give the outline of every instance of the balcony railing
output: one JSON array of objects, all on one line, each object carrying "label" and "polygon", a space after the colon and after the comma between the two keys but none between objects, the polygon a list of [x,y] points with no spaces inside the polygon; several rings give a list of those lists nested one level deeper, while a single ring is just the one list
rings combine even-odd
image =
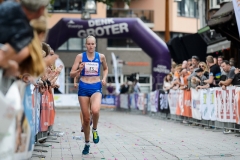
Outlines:
[{"label": "balcony railing", "polygon": [[152,10],[148,10],[134,9],[130,9],[126,10],[126,9],[113,8],[108,10],[107,11],[107,16],[108,18],[113,17],[136,17],[140,18],[143,22],[148,23],[152,23],[153,25],[154,21],[154,11]]}]

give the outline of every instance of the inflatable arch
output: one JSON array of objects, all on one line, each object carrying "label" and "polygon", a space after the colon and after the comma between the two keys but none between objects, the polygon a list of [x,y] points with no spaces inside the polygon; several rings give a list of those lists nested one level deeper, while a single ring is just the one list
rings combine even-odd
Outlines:
[{"label": "inflatable arch", "polygon": [[113,18],[95,19],[85,20],[69,18],[63,18],[50,30],[48,35],[47,42],[55,50],[59,47],[66,41],[70,38],[78,37],[83,38],[89,35],[93,35],[97,38],[113,38],[115,37],[130,38],[137,44],[141,47],[143,51],[147,53],[152,59],[152,69],[153,83],[152,90],[159,88],[157,87],[162,85],[164,76],[170,72],[171,62],[171,58],[166,43],[163,41],[150,29],[138,18]]}]

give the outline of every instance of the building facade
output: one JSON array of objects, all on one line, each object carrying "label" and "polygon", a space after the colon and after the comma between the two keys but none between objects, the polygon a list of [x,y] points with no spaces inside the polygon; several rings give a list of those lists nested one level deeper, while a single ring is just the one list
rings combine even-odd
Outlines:
[{"label": "building facade", "polygon": [[[160,37],[164,41],[165,35],[166,18],[168,18],[170,37],[171,38],[182,36],[195,33],[204,23],[199,13],[203,12],[204,9],[201,0],[193,1],[195,0],[183,0],[179,1],[169,0],[169,17],[166,17],[166,4],[167,0],[132,0],[129,7],[120,0],[119,0],[114,3],[112,7],[109,7],[102,3],[96,3],[96,11],[91,13],[91,18],[106,18],[136,17],[141,19],[147,27],[148,27]],[[121,63],[121,74],[119,78],[121,84],[128,80],[126,77],[134,73],[139,73],[138,78],[140,82],[143,92],[149,92],[151,89],[151,74],[152,69],[151,64],[151,59],[132,39],[126,38],[113,38],[114,39],[97,38],[97,51],[105,54],[109,67],[109,75],[108,82],[114,83],[113,69],[111,55],[112,51],[116,55]],[[55,51],[58,54],[65,65],[66,79],[66,89],[67,93],[77,92],[73,87],[73,80],[69,76],[70,70],[76,56],[85,50],[85,39],[77,38],[71,38]],[[49,17],[48,22],[50,30],[61,18],[81,18],[82,9],[84,5],[81,0],[56,0],[49,8]]]}]

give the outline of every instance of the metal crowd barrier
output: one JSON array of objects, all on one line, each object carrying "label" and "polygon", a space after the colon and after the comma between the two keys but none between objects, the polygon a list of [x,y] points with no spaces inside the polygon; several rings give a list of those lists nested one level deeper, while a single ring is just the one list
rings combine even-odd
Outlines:
[{"label": "metal crowd barrier", "polygon": [[[116,105],[118,109],[127,110],[130,112],[135,112],[150,116],[154,118],[159,118],[165,120],[169,120],[178,123],[183,123],[183,120],[184,121],[188,122],[185,124],[194,127],[198,127],[207,130],[215,132],[222,132],[225,134],[235,134],[240,132],[240,125],[236,123],[230,122],[223,122],[216,120],[205,120],[202,118],[201,120],[190,117],[183,116],[174,114],[163,112],[159,109],[161,104],[164,100],[159,97],[163,97],[165,96],[160,96],[160,94],[170,96],[162,90],[158,90],[150,93],[130,94],[126,95],[118,95],[120,99],[125,102],[116,102]],[[225,106],[224,107],[222,106],[216,105],[218,109],[223,109],[220,107],[223,107],[225,112],[228,104],[232,109],[233,110],[240,110],[240,104],[238,105],[240,102],[236,102],[237,106],[234,106],[235,103],[231,102],[227,102],[225,101],[227,98],[233,98],[230,100],[234,101],[234,99],[237,95],[238,91],[240,93],[240,88],[234,87],[232,87],[232,90],[234,90],[234,94],[230,97],[224,97],[227,95],[223,94],[224,90],[222,90],[221,96],[223,96],[222,101],[223,101]],[[158,101],[154,102],[158,104],[153,104],[153,99],[151,96],[155,93],[158,100]],[[214,103],[218,104],[217,103],[217,98],[215,97]],[[237,118],[238,115],[240,119],[240,117],[237,113],[234,113]],[[169,104],[168,102],[167,106],[169,110],[170,109]],[[134,102],[132,101],[133,97],[135,98]],[[191,108],[193,107],[191,101]],[[136,97],[141,97],[139,98],[141,99],[137,98]],[[215,90],[219,90],[221,89],[217,89]],[[240,98],[240,94],[239,94],[239,98]],[[156,108],[156,110],[153,109]],[[130,98],[131,100],[128,99]]]}]

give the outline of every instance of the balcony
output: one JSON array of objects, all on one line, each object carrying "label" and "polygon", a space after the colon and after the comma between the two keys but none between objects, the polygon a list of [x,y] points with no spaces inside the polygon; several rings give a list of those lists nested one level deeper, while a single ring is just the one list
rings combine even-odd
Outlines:
[{"label": "balcony", "polygon": [[107,11],[107,17],[110,18],[119,18],[117,17],[122,18],[129,17],[140,18],[149,28],[153,28],[154,26],[154,12],[153,10],[149,10],[133,9],[127,9],[113,8],[108,10]]}]

